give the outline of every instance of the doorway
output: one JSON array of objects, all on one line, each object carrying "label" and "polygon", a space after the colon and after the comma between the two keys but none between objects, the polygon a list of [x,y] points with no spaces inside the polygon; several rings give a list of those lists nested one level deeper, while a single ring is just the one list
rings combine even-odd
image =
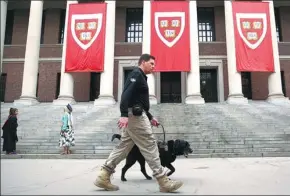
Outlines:
[{"label": "doorway", "polygon": [[218,98],[217,81],[217,69],[200,69],[200,90],[201,94],[204,99],[206,103],[209,102],[218,102]]},{"label": "doorway", "polygon": [[251,78],[251,72],[241,72],[242,84],[242,92],[245,98],[246,97],[248,99],[252,99],[252,93]]},{"label": "doorway", "polygon": [[180,103],[182,102],[181,91],[182,93],[181,86],[181,72],[164,72],[160,73],[160,84],[161,90],[160,95],[161,93],[160,99],[161,103]]},{"label": "doorway", "polygon": [[55,99],[57,99],[59,95],[60,91],[61,76],[61,73],[58,72],[57,74],[56,81],[56,88]]},{"label": "doorway", "polygon": [[6,73],[2,73],[1,75],[0,84],[0,99],[1,99],[0,101],[3,102],[5,101],[5,97],[6,85],[7,74]]},{"label": "doorway", "polygon": [[130,74],[133,69],[124,69],[124,74],[123,87],[124,89],[124,86],[129,74]]},{"label": "doorway", "polygon": [[90,84],[90,101],[93,101],[98,98],[98,97],[100,93],[100,76],[101,74],[99,73],[91,72],[90,77],[91,77]]},{"label": "doorway", "polygon": [[285,96],[286,96],[286,92],[285,79],[284,71],[281,71],[281,81],[282,87],[282,91],[284,95]]}]

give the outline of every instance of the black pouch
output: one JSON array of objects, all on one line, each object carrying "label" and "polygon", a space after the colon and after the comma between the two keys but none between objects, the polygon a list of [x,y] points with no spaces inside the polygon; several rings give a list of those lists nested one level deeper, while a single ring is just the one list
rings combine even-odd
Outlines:
[{"label": "black pouch", "polygon": [[143,111],[143,110],[142,106],[138,105],[134,105],[132,108],[132,112],[134,116],[141,116]]}]

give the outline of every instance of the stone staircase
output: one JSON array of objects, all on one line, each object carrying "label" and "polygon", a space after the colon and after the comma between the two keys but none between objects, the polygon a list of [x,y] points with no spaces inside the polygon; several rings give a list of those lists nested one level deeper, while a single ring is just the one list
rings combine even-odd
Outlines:
[{"label": "stone staircase", "polygon": [[[204,105],[164,104],[155,105],[151,107],[151,113],[155,115],[164,126],[166,133],[166,139],[184,139],[189,141],[195,152],[190,157],[239,157],[290,156],[290,105],[275,105],[265,102],[252,101],[247,105],[231,105],[224,103],[208,103]],[[17,151],[19,155],[4,155],[2,151],[2,158],[106,158],[112,149],[119,141],[111,142],[111,137],[113,133],[119,133],[117,126],[117,121],[119,117],[119,105],[98,107],[92,105],[94,103],[79,103],[73,106],[74,110],[76,147],[72,147],[73,154],[69,155],[60,155],[60,149],[58,146],[59,135],[63,110],[61,106],[55,106],[50,103],[43,103],[35,106],[23,106],[19,107],[19,121]],[[1,127],[7,117],[9,108],[14,106],[9,103],[1,104]],[[163,136],[161,128],[153,128],[157,138],[161,139]]]}]

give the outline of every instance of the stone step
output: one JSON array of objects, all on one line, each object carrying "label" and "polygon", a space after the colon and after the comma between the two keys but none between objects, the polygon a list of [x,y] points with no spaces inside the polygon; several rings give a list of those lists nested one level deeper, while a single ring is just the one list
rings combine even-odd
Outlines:
[{"label": "stone step", "polygon": [[[179,136],[177,133],[175,137],[166,137],[166,140],[173,139],[182,139],[187,141],[191,143],[192,142],[203,142],[201,141],[208,142],[242,142],[246,143],[248,141],[286,141],[290,140],[289,135],[289,134],[276,135],[256,136],[239,137],[227,136],[202,136],[204,137],[198,136]],[[111,135],[102,135],[104,136],[94,137],[76,137],[75,135],[75,140],[79,143],[101,142],[110,142],[111,140]],[[42,137],[38,138],[37,137],[33,139],[23,138],[19,138],[19,142],[38,143],[48,143],[52,142],[53,143],[58,142],[59,138],[60,137],[45,137],[47,138]],[[159,140],[163,140],[163,135],[157,134],[156,135],[156,139]],[[118,141],[117,138],[116,141]]]},{"label": "stone step", "polygon": [[[196,154],[204,154],[225,153],[248,153],[257,152],[261,153],[268,152],[290,152],[290,147],[288,146],[284,146],[282,147],[261,147],[251,148],[253,147],[245,148],[226,148],[206,149],[196,148],[198,149],[193,149],[195,155]],[[54,147],[56,148],[40,149],[21,149],[17,148],[16,152],[18,153],[25,154],[58,154],[63,150],[60,148]],[[72,146],[71,151],[72,149],[73,154],[94,154],[107,152],[108,154],[113,148],[113,146],[98,146],[100,147],[96,147],[93,149],[74,149]]]},{"label": "stone step", "polygon": [[[164,126],[166,133],[166,140],[173,139],[185,139],[191,144],[194,151],[194,156],[198,157],[207,156],[211,157],[218,156],[261,156],[275,154],[279,156],[287,153],[289,149],[290,133],[290,106],[278,106],[264,102],[249,102],[249,105],[232,105],[223,103],[199,105],[171,104],[165,104],[153,105],[150,112],[161,121]],[[55,107],[51,104],[40,104],[37,106],[26,106],[20,107],[19,124],[18,132],[19,140],[17,144],[17,150],[26,157],[33,156],[28,154],[34,153],[38,156],[43,156],[39,153],[50,156],[58,156],[61,150],[58,146],[62,112],[62,107]],[[111,150],[119,141],[111,142],[112,134],[119,133],[116,123],[119,117],[119,106],[117,105],[110,107],[96,107],[91,103],[79,103],[74,106],[75,132],[76,146],[71,148],[79,155],[70,155],[73,156],[99,156],[96,154],[109,154]],[[163,139],[162,128],[154,128],[154,132],[158,140]],[[13,104],[1,104],[1,113],[8,113],[9,107],[13,107]],[[0,119],[4,122],[7,117],[2,115]],[[39,118],[39,111],[43,112],[42,118]]]},{"label": "stone step", "polygon": [[[240,144],[242,145],[230,145],[226,144],[214,145],[194,144],[191,144],[191,148],[195,151],[202,151],[204,150],[212,152],[218,152],[223,151],[227,152],[233,150],[233,152],[237,152],[234,150],[239,150],[244,151],[242,150],[249,151],[253,151],[256,149],[267,149],[271,148],[272,149],[277,148],[290,149],[290,143],[286,144],[264,144],[246,145]],[[49,150],[58,150],[61,148],[55,144],[56,145],[48,145],[44,144],[46,145],[17,145],[17,150],[20,152],[28,151]],[[103,150],[112,149],[117,145],[115,144],[106,145],[102,144],[104,145],[78,145],[70,148],[73,150]]]},{"label": "stone step", "polygon": [[[1,159],[104,159],[108,158],[109,154],[109,152],[104,153],[90,154],[72,154],[68,155],[52,154],[27,154],[7,155],[1,154]],[[187,157],[190,158],[220,158],[249,157],[290,157],[290,152],[262,152],[264,153],[258,152],[252,152],[250,153],[225,153],[205,154],[191,154]],[[181,156],[180,155],[175,162],[176,164],[178,161],[178,159],[183,159],[185,158]]]},{"label": "stone step", "polygon": [[[261,146],[269,146],[282,145],[280,146],[289,145],[290,141],[286,141],[282,140],[283,141],[268,140],[258,141],[252,140],[250,141],[245,141],[247,142],[241,141],[235,141],[231,142],[231,141],[224,143],[226,142],[208,142],[204,141],[200,142],[190,142],[192,148],[195,148],[205,146],[211,148],[217,148],[218,146],[233,145],[240,146],[238,145],[245,146],[252,146],[256,147]],[[58,146],[58,142],[53,142],[47,143],[49,142],[37,143],[22,141],[21,141],[17,143],[17,148],[29,148],[31,147],[36,148],[39,146]],[[113,141],[115,142],[83,142],[81,143],[77,142],[76,147],[89,146],[116,146],[119,142]]]}]

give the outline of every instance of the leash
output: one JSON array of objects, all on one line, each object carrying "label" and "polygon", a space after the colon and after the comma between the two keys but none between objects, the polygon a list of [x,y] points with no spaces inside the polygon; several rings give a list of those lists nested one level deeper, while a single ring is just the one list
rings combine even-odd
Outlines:
[{"label": "leash", "polygon": [[166,135],[164,127],[162,124],[158,123],[157,127],[160,126],[162,127],[163,133],[163,141],[160,145],[159,147],[162,148],[164,148],[166,152],[167,150],[168,152],[168,148],[166,140]]},{"label": "leash", "polygon": [[163,131],[163,143],[167,142],[166,141],[166,134],[164,128],[164,126],[163,125],[159,123],[158,126],[161,126]]}]

